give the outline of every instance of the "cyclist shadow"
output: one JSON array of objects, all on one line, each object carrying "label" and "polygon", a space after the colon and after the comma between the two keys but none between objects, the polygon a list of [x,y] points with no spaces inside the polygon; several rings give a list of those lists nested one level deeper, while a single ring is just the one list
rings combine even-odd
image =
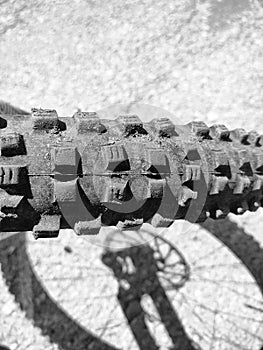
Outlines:
[{"label": "cyclist shadow", "polygon": [[[87,330],[82,327],[57,305],[48,294],[35,274],[26,250],[26,236],[23,232],[0,241],[0,261],[3,274],[10,291],[28,318],[32,320],[35,326],[39,327],[44,335],[49,336],[51,342],[58,344],[62,350],[85,350],[89,349],[102,350],[118,349],[103,341]],[[146,246],[132,248],[118,253],[105,253],[102,258],[103,263],[112,269],[119,283],[119,291],[117,297],[137,342],[141,350],[159,349],[147,327],[145,312],[141,305],[142,294],[147,294],[152,298],[160,317],[161,321],[165,327],[172,341],[174,350],[192,350],[196,349],[187,336],[180,321],[156,275],[156,266],[151,248]],[[210,220],[201,225],[229,248],[243,263],[254,277],[263,295],[263,251],[255,240],[229,219],[217,222]],[[118,254],[123,258],[128,255],[136,268],[133,274],[124,274]]]}]

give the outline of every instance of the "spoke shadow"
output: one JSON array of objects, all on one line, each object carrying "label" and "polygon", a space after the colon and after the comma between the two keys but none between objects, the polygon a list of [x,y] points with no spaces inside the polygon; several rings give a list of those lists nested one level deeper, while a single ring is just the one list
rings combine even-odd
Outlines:
[{"label": "spoke shadow", "polygon": [[115,277],[119,283],[118,298],[120,304],[135,338],[140,349],[145,350],[147,349],[156,350],[160,349],[156,342],[146,324],[147,315],[141,304],[143,295],[150,296],[159,314],[160,321],[165,327],[173,345],[172,350],[194,350],[198,349],[188,337],[180,320],[159,280],[157,273],[159,269],[154,254],[154,250],[148,245],[142,245],[121,250],[116,252],[106,251],[102,257],[103,263],[112,269]]},{"label": "spoke shadow", "polygon": [[[102,258],[103,263],[112,269],[119,284],[119,291],[117,297],[137,342],[141,350],[158,349],[156,342],[148,328],[146,320],[148,316],[142,306],[141,301],[144,294],[150,296],[158,312],[160,320],[164,325],[173,344],[173,350],[194,350],[199,349],[188,337],[176,312],[173,308],[157,276],[157,267],[152,249],[147,245],[125,249],[118,252],[105,252]],[[4,277],[11,292],[20,306],[25,312],[27,317],[33,321],[34,325],[40,328],[44,335],[48,336],[52,342],[58,344],[62,350],[85,350],[89,349],[102,350],[114,350],[118,349],[104,342],[93,334],[79,325],[62,309],[53,301],[36,276],[27,253],[25,233],[19,233],[0,241],[0,261]],[[217,221],[208,220],[201,226],[223,243],[240,259],[253,276],[263,295],[263,250],[256,241],[241,228],[228,219]],[[127,258],[131,259],[130,264],[126,263]]]},{"label": "spoke shadow", "polygon": [[219,240],[231,250],[242,262],[250,272],[257,283],[263,296],[263,250],[260,246],[258,242],[250,235],[246,233],[244,229],[240,227],[235,223],[228,218],[227,219],[216,221],[211,220],[213,219],[209,219],[205,222],[200,225],[210,232],[213,236]]},{"label": "spoke shadow", "polygon": [[21,309],[25,311],[27,318],[31,319],[35,326],[39,327],[44,335],[49,337],[51,342],[58,344],[62,350],[85,350],[89,349],[96,350],[118,350],[118,349],[106,343],[82,327],[75,321],[62,309],[53,301],[36,276],[31,265],[26,249],[26,239],[25,233],[19,233],[0,241],[0,261],[3,274],[10,291],[15,297],[16,302],[20,305]]}]

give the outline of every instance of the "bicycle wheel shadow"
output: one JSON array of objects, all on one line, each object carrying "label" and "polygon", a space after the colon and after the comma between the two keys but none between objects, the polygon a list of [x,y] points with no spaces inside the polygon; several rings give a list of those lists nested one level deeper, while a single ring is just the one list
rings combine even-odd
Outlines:
[{"label": "bicycle wheel shadow", "polygon": [[0,350],[9,350],[11,349],[5,346],[1,345],[0,345]]},{"label": "bicycle wheel shadow", "polygon": [[258,242],[250,235],[245,232],[243,228],[239,227],[236,223],[227,218],[220,221],[208,220],[200,225],[205,229],[210,232],[213,236],[219,240],[225,245],[241,260],[244,265],[249,271],[254,278],[258,285],[260,289],[262,296],[263,294],[263,250],[260,246]]},{"label": "bicycle wheel shadow", "polygon": [[[32,320],[35,326],[39,327],[44,335],[49,336],[51,342],[58,344],[60,349],[67,350],[85,350],[89,349],[102,350],[109,350],[118,349],[103,341],[81,326],[56,304],[49,295],[35,274],[26,250],[26,236],[23,232],[0,241],[0,261],[3,274],[10,291],[15,297],[16,301],[25,312],[27,317]],[[141,298],[144,293],[148,294],[152,299],[160,316],[161,321],[164,325],[173,344],[172,350],[193,350],[197,348],[188,337],[180,321],[156,275],[156,266],[151,248],[145,247],[136,248],[140,250],[122,251],[122,255],[130,256],[138,271],[129,277],[119,275],[123,269],[118,264],[117,256],[104,255],[102,259],[103,263],[112,269],[116,278],[120,280],[117,298],[121,306],[138,345],[141,350],[158,349],[157,345],[146,325],[144,311],[141,305]],[[201,225],[223,243],[241,260],[253,276],[263,295],[263,250],[255,240],[228,218],[217,222],[210,220]],[[145,270],[145,263],[150,269],[150,276],[149,269]],[[137,258],[141,255],[145,261]],[[124,278],[126,285],[122,285]]]},{"label": "bicycle wheel shadow", "polygon": [[21,309],[26,312],[26,317],[32,320],[33,324],[42,330],[43,335],[48,336],[51,342],[58,344],[60,349],[67,350],[85,350],[89,349],[96,350],[118,350],[116,348],[103,341],[82,327],[54,302],[35,274],[26,250],[26,233],[19,233],[0,241],[0,261],[3,274],[10,291],[14,296]]},{"label": "bicycle wheel shadow", "polygon": [[[102,260],[105,265],[112,269],[114,275],[119,284],[119,288],[117,298],[133,334],[140,349],[145,349],[158,350],[159,347],[148,328],[146,320],[148,315],[142,306],[142,299],[147,294],[152,300],[159,315],[160,320],[166,329],[173,346],[170,350],[194,350],[198,349],[188,337],[180,320],[159,280],[158,275],[159,268],[154,254],[154,250],[148,245],[140,245],[131,247],[118,251],[107,251],[102,255]],[[178,289],[182,285],[178,282]]]}]

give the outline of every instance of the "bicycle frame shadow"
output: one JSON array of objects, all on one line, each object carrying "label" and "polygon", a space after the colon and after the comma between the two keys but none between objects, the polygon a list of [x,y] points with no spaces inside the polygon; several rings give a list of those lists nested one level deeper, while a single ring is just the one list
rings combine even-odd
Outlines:
[{"label": "bicycle frame shadow", "polygon": [[[49,295],[35,274],[26,250],[26,233],[19,233],[0,241],[0,261],[3,274],[10,291],[14,296],[21,309],[25,311],[27,318],[31,319],[34,325],[40,328],[43,334],[50,337],[51,342],[58,344],[62,350],[85,350],[89,349],[102,350],[112,350],[116,348],[103,341],[82,327],[63,310],[56,303]],[[165,326],[174,345],[172,350],[192,350],[196,349],[188,338],[175,311],[172,307],[156,275],[152,252],[148,251],[148,257],[147,264],[153,267],[152,275],[134,275],[132,280],[124,276],[129,287],[125,287],[120,283],[119,292],[117,296],[136,340],[141,350],[158,349],[157,345],[146,327],[144,310],[141,306],[141,297],[144,292],[150,296],[155,304],[162,322]],[[263,250],[253,238],[245,233],[245,231],[227,218],[220,221],[209,220],[201,226],[223,243],[238,257],[254,277],[263,295]],[[114,261],[106,260],[104,255],[104,263],[114,270],[116,278],[119,278],[119,267],[114,266]],[[135,254],[132,259],[139,270],[141,261],[134,259]],[[132,251],[123,253],[133,255]],[[133,302],[133,309],[129,307]],[[146,280],[151,283],[145,284]]]}]

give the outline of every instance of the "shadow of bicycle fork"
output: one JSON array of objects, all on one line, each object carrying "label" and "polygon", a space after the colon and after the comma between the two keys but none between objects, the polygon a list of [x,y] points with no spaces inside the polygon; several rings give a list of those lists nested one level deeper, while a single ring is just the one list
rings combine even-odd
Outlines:
[{"label": "shadow of bicycle fork", "polygon": [[126,318],[138,345],[140,349],[146,349],[159,350],[158,339],[155,339],[147,325],[147,314],[142,305],[143,297],[148,295],[154,304],[159,315],[159,320],[164,326],[168,334],[173,345],[172,350],[196,350],[192,342],[188,337],[180,320],[159,280],[157,273],[158,267],[154,254],[154,250],[148,245],[142,245],[140,246],[132,247],[115,252],[107,251],[102,255],[102,260],[104,264],[112,269],[115,277],[119,283],[119,288],[117,297]]},{"label": "shadow of bicycle fork", "polygon": [[[150,297],[154,304],[159,315],[158,322],[162,323],[166,330],[173,345],[170,350],[196,350],[197,345],[192,343],[188,337],[180,320],[169,300],[165,291],[160,282],[158,275],[158,266],[152,248],[147,245],[143,245],[114,252],[106,251],[102,257],[102,262],[112,270],[119,284],[117,298],[138,345],[141,350],[152,350],[159,349],[158,342],[154,337],[147,325],[147,313],[144,309],[142,301],[145,295]],[[36,276],[30,260],[27,254],[25,233],[20,233],[4,239],[0,243],[0,260],[2,272],[10,291],[14,296],[21,309],[25,311],[27,318],[31,319],[34,325],[40,328],[43,334],[49,336],[51,342],[58,344],[60,349],[67,350],[118,350],[117,348],[100,339],[90,332],[82,327],[54,302]],[[216,238],[226,245],[242,262],[254,277],[262,293],[263,289],[263,251],[254,239],[247,235],[244,230],[226,218],[219,223],[211,221],[201,225],[206,229]]]}]

